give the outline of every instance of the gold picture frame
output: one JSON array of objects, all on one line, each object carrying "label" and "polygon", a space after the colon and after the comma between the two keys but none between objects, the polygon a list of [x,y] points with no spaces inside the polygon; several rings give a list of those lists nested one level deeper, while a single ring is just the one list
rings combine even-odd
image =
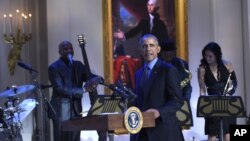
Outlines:
[{"label": "gold picture frame", "polygon": [[[113,52],[113,43],[112,14],[112,0],[104,0],[103,2],[102,0],[103,18],[103,32],[104,62],[104,77],[107,83],[114,83],[113,81],[114,77]],[[188,56],[187,35],[187,0],[175,0],[174,7],[175,7],[174,12],[175,10],[175,33],[176,39],[175,37],[177,49],[177,55],[181,58],[188,61]]]}]

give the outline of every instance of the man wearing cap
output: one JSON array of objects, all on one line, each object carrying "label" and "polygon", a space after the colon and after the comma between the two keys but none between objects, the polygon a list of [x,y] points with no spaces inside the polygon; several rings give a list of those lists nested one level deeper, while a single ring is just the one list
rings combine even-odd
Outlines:
[{"label": "man wearing cap", "polygon": [[176,47],[174,42],[169,40],[164,40],[160,45],[161,47],[160,58],[176,67],[179,72],[182,79],[182,80],[186,80],[186,85],[185,83],[182,87],[183,93],[183,97],[184,99],[189,101],[191,97],[192,88],[190,84],[190,80],[187,80],[192,78],[190,78],[191,73],[189,71],[189,67],[187,62],[180,58],[176,57]]},{"label": "man wearing cap", "polygon": [[164,41],[162,40],[168,39],[168,32],[166,27],[164,23],[160,18],[159,13],[158,15],[157,11],[159,8],[157,1],[158,0],[148,0],[147,4],[147,8],[148,16],[146,19],[142,19],[136,27],[132,29],[125,33],[123,31],[119,30],[118,31],[114,33],[114,37],[116,38],[125,40],[131,38],[135,36],[139,33],[141,33],[141,37],[142,36],[146,34],[152,34],[158,38],[159,42]]}]

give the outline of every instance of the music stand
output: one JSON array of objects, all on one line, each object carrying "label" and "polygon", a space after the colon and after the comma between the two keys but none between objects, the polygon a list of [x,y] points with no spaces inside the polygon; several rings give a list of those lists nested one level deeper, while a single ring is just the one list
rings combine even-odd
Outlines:
[{"label": "music stand", "polygon": [[[104,114],[109,114],[114,113],[118,114],[119,113],[123,113],[127,108],[127,103],[125,99],[123,97],[115,95],[110,95],[105,94],[101,95],[98,95],[97,98],[94,103],[90,108],[88,113],[87,116],[99,115]],[[111,141],[115,140],[114,139],[113,133],[112,133],[108,131],[108,136]]]},{"label": "music stand", "polygon": [[241,96],[200,96],[198,100],[197,107],[197,117],[219,117],[220,119],[220,141],[223,141],[223,123],[222,118],[225,117],[245,117],[246,115],[246,114]]},{"label": "music stand", "polygon": [[90,108],[88,113],[87,116],[97,115],[111,113],[123,113],[126,109],[126,104],[123,97],[119,96],[112,95],[108,95],[104,94],[105,95],[98,95],[97,98],[94,103]]},{"label": "music stand", "polygon": [[184,100],[184,103],[180,110],[179,109],[176,113],[177,118],[180,123],[181,126],[186,127],[186,126],[188,127],[193,126],[193,122],[192,113],[190,105],[189,100]]}]

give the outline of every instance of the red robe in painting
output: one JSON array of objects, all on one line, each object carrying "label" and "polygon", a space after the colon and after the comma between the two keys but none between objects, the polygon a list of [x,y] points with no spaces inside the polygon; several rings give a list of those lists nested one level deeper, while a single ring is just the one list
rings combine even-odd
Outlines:
[{"label": "red robe in painting", "polygon": [[132,58],[129,56],[120,56],[114,59],[114,81],[115,83],[120,82],[125,86],[129,88],[135,89],[135,73],[138,68],[140,68],[141,64],[141,63],[140,59],[136,58]]}]

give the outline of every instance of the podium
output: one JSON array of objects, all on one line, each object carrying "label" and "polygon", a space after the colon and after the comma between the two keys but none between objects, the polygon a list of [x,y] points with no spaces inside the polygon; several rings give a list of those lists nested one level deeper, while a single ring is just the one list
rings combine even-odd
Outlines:
[{"label": "podium", "polygon": [[223,141],[223,123],[222,118],[225,117],[245,117],[246,115],[246,114],[241,96],[200,96],[198,100],[197,107],[197,117],[219,117],[220,119],[220,141]]},{"label": "podium", "polygon": [[126,99],[123,98],[119,96],[102,95],[98,95],[98,97],[95,102],[91,107],[86,117],[83,117],[69,120],[65,121],[62,122],[61,130],[64,131],[70,131],[91,130],[95,130],[103,132],[104,131],[108,133],[109,140],[112,141],[114,140],[114,133],[117,134],[125,134],[129,133],[134,134],[138,132],[143,128],[153,127],[155,126],[155,122],[154,113],[152,112],[147,112],[141,113],[141,112],[137,107],[133,107],[133,106],[127,109],[127,103]]},{"label": "podium", "polygon": [[[62,131],[70,131],[89,130],[99,130],[112,131],[114,132],[120,130],[126,130],[124,123],[124,115],[122,114],[107,114],[105,115],[96,115],[79,118],[62,122]],[[144,112],[143,114],[142,112],[143,118],[143,124],[142,128],[154,127],[155,125],[155,123],[154,114],[150,112]]]}]

